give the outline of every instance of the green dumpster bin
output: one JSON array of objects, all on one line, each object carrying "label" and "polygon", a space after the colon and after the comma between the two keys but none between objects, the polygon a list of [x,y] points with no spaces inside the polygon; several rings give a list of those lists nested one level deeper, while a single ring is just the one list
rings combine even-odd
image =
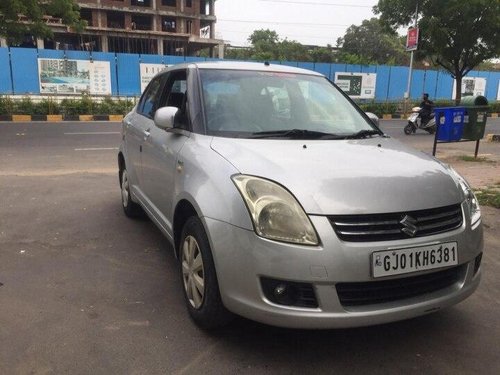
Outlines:
[{"label": "green dumpster bin", "polygon": [[462,138],[476,141],[481,139],[484,137],[487,115],[489,108],[487,99],[483,96],[467,96],[462,99],[460,103],[461,106],[465,107],[464,128]]}]

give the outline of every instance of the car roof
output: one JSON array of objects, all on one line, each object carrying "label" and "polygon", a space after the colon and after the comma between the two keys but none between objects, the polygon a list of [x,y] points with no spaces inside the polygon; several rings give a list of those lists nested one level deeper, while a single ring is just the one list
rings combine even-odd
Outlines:
[{"label": "car roof", "polygon": [[210,62],[195,62],[180,64],[171,66],[166,70],[168,71],[185,68],[212,69],[240,70],[253,71],[264,71],[282,73],[303,74],[320,76],[324,76],[317,72],[305,69],[283,65],[274,64],[270,64],[266,62],[249,62],[227,61],[212,61]]}]

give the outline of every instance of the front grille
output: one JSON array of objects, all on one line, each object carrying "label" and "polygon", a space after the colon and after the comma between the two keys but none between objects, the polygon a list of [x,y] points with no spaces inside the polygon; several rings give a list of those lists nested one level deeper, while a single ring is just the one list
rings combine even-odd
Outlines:
[{"label": "front grille", "polygon": [[406,299],[434,292],[452,285],[460,279],[461,275],[461,266],[451,268],[441,271],[418,276],[408,277],[396,279],[380,281],[345,283],[337,283],[336,288],[340,301],[343,306],[355,306],[370,305]]},{"label": "front grille", "polygon": [[360,242],[383,241],[404,239],[427,236],[453,230],[461,226],[463,219],[461,204],[444,207],[424,210],[406,212],[377,214],[355,215],[337,215],[328,217],[337,235],[341,240],[351,242]]}]

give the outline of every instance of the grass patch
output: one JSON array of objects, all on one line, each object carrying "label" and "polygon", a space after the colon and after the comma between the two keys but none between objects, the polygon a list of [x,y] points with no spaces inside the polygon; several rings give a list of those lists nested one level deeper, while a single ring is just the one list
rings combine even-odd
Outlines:
[{"label": "grass patch", "polygon": [[492,163],[493,161],[485,157],[479,157],[475,158],[474,156],[465,155],[462,155],[458,156],[458,159],[466,162],[481,162]]},{"label": "grass patch", "polygon": [[480,204],[484,206],[489,206],[497,208],[500,208],[500,187],[499,189],[500,184],[498,184],[494,187],[490,187],[482,189],[475,191],[475,194]]}]

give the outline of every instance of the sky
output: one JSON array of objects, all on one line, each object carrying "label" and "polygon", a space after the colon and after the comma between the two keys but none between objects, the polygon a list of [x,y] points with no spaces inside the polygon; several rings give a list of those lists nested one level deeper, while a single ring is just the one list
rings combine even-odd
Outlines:
[{"label": "sky", "polygon": [[255,29],[270,29],[276,31],[281,39],[295,40],[303,44],[325,46],[329,44],[335,46],[338,38],[343,36],[347,28],[353,24],[360,25],[363,20],[373,17],[372,7],[377,4],[378,0],[227,0],[217,0],[214,5],[217,18],[216,31],[216,38],[224,40],[234,46],[249,46],[247,38]]}]

